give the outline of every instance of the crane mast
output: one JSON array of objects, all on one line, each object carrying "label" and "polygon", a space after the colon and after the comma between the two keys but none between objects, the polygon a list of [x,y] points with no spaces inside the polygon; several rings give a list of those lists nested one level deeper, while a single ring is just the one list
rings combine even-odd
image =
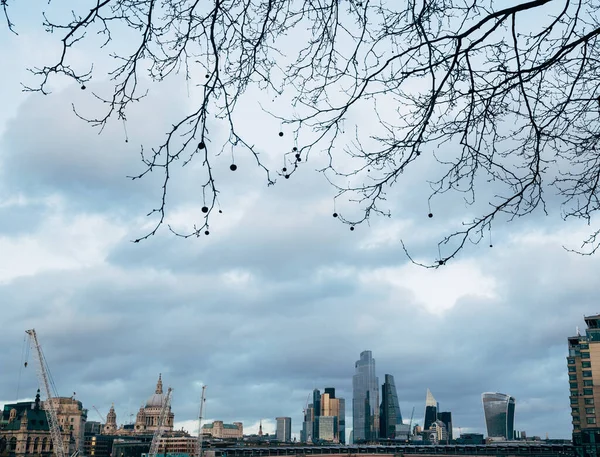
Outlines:
[{"label": "crane mast", "polygon": [[206,400],[205,395],[205,391],[207,386],[203,385],[202,390],[200,407],[198,427],[199,427],[198,431],[197,452],[197,457],[202,457],[203,436],[202,435],[202,423],[203,415],[205,400]]},{"label": "crane mast", "polygon": [[164,430],[164,424],[169,411],[169,405],[170,407],[172,389],[173,388],[169,387],[161,409],[156,430],[153,437],[148,455],[148,457],[156,457],[159,448],[160,440],[163,434]]},{"label": "crane mast", "polygon": [[56,406],[53,400],[49,376],[42,350],[39,343],[35,329],[25,330],[29,337],[30,344],[34,350],[34,354],[38,364],[37,374],[39,382],[44,391],[46,398],[44,405],[44,409],[46,413],[54,449],[54,455],[57,457],[67,457],[64,447],[60,426],[58,420]]}]

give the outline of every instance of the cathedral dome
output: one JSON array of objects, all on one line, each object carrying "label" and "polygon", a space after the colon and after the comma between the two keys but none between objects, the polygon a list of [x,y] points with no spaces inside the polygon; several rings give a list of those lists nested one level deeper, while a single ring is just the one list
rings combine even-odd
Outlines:
[{"label": "cathedral dome", "polygon": [[149,397],[146,403],[146,407],[162,407],[164,400],[163,388],[161,376],[159,373],[159,378],[157,384],[155,393]]},{"label": "cathedral dome", "polygon": [[149,397],[146,403],[146,407],[162,407],[164,400],[164,395],[161,393],[156,393]]}]

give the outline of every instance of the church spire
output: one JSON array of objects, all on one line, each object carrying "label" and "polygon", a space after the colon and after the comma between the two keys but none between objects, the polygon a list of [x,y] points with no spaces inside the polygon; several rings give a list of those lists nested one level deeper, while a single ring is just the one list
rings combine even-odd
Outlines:
[{"label": "church spire", "polygon": [[161,374],[159,374],[159,376],[157,384],[155,393],[158,394],[163,394],[163,387]]},{"label": "church spire", "polygon": [[262,420],[261,418],[260,422],[258,435],[262,437],[263,433],[262,428]]}]

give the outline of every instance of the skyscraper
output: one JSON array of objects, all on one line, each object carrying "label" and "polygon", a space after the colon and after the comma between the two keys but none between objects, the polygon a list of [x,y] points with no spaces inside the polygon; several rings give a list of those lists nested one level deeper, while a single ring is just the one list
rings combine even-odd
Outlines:
[{"label": "skyscraper", "polygon": [[437,403],[430,390],[427,389],[426,399],[426,403],[424,419],[424,423],[423,430],[429,430],[431,426],[437,419]]},{"label": "skyscraper", "polygon": [[375,359],[372,358],[372,352],[368,350],[361,352],[359,360],[355,364],[355,373],[353,377],[353,436],[354,442],[377,439],[379,434],[379,381],[375,374]]},{"label": "skyscraper", "polygon": [[600,411],[595,411],[595,402],[600,391],[600,364],[594,361],[600,359],[600,315],[593,315],[584,317],[587,328],[583,336],[577,328],[577,335],[568,338],[568,354],[567,358],[570,389],[570,400],[573,429],[573,443],[578,455],[597,455],[600,450]]},{"label": "skyscraper", "polygon": [[438,412],[437,415],[438,420],[444,423],[445,426],[447,431],[447,436],[449,440],[453,440],[452,421],[452,417],[451,412]]},{"label": "skyscraper", "polygon": [[312,442],[316,443],[319,439],[319,429],[318,418],[321,414],[321,395],[319,389],[313,389],[313,419]]},{"label": "skyscraper", "polygon": [[514,437],[514,423],[515,399],[508,395],[500,393],[488,393],[482,393],[482,399],[486,424],[488,437],[491,438],[502,438],[506,440],[512,440]]},{"label": "skyscraper", "polygon": [[330,387],[325,389],[324,393],[320,396],[321,411],[319,417],[334,417],[334,421],[335,423],[333,440],[319,435],[319,439],[325,441],[332,441],[338,443],[345,443],[345,400],[342,398],[336,398],[335,393],[335,388]]},{"label": "skyscraper", "polygon": [[276,437],[279,442],[291,442],[291,417],[276,417]]},{"label": "skyscraper", "polygon": [[382,400],[380,410],[380,438],[393,439],[395,438],[396,430],[396,425],[402,424],[402,418],[398,400],[397,392],[393,376],[385,373],[385,381],[382,387]]}]

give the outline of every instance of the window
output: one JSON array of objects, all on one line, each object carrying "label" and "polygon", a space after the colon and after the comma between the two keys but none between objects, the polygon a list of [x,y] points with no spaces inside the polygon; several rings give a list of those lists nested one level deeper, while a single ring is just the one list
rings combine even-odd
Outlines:
[{"label": "window", "polygon": [[590,353],[588,352],[581,352],[581,358],[584,359],[589,359],[590,357]]},{"label": "window", "polygon": [[576,381],[577,379],[577,378],[576,374],[569,374],[569,380],[572,381]]},{"label": "window", "polygon": [[595,407],[586,407],[585,410],[586,410],[586,414],[595,414]]},{"label": "window", "polygon": [[570,401],[572,405],[573,404],[578,404],[578,399],[575,397],[571,397]]},{"label": "window", "polygon": [[575,362],[575,358],[571,357],[569,357],[567,358],[568,364],[574,364]]},{"label": "window", "polygon": [[584,398],[584,403],[587,405],[594,405],[594,399],[592,398],[586,398],[585,400]]},{"label": "window", "polygon": [[579,407],[572,407],[572,413],[579,413]]},{"label": "window", "polygon": [[583,368],[591,368],[591,362],[589,361],[582,361],[582,364],[581,364]]},{"label": "window", "polygon": [[569,366],[568,369],[569,372],[576,372],[576,367],[574,366]]},{"label": "window", "polygon": [[593,386],[593,380],[591,379],[588,379],[584,380],[584,386]]},{"label": "window", "polygon": [[573,422],[580,422],[580,416],[573,416],[572,421]]},{"label": "window", "polygon": [[596,418],[594,417],[590,417],[586,418],[588,424],[596,424]]},{"label": "window", "polygon": [[593,389],[591,388],[584,388],[583,391],[583,395],[593,395]]},{"label": "window", "polygon": [[592,377],[592,371],[590,370],[584,370],[582,373],[583,377]]},{"label": "window", "polygon": [[577,389],[578,387],[578,386],[577,382],[570,382],[570,388],[573,389]]},{"label": "window", "polygon": [[589,344],[585,343],[582,343],[578,346],[580,346],[580,349],[589,349]]}]

